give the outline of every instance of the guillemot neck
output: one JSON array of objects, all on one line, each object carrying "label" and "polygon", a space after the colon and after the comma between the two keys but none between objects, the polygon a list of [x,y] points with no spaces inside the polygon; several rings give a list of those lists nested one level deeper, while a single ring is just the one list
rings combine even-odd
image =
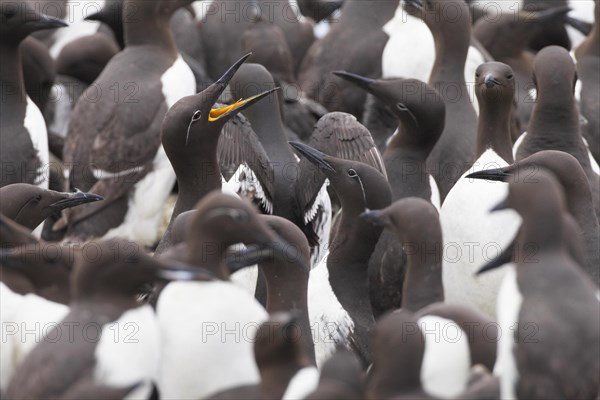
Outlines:
[{"label": "guillemot neck", "polygon": [[407,259],[406,275],[404,279],[403,290],[402,308],[415,312],[427,305],[437,302],[443,302],[444,300],[441,266],[442,241],[438,234],[438,237],[433,237],[423,241],[410,244],[419,246],[418,251],[408,252]]},{"label": "guillemot neck", "polygon": [[[19,45],[0,42],[0,53],[3,55],[0,58],[0,80],[2,95],[2,104],[4,112],[9,112],[12,105],[17,104],[13,99],[19,99],[24,105],[27,96],[24,83],[24,78],[22,64],[21,54]],[[11,97],[11,101],[7,101],[7,96]]]},{"label": "guillemot neck", "polygon": [[477,151],[476,158],[480,157],[485,151],[491,148],[510,165],[514,162],[512,151],[512,144],[510,136],[510,106],[498,104],[495,110],[490,110],[486,107],[480,107],[480,112],[477,136]]},{"label": "guillemot neck", "polygon": [[164,14],[156,15],[154,10],[146,10],[142,7],[138,7],[138,12],[129,21],[124,14],[124,40],[126,46],[138,46],[149,45],[156,46],[175,56],[177,55],[177,50],[172,32],[170,28],[170,14]]},{"label": "guillemot neck", "polygon": [[434,34],[434,38],[436,53],[434,64],[430,76],[429,82],[433,84],[438,83],[450,83],[465,86],[464,72],[469,46],[469,41],[466,41],[466,45],[459,43],[454,43],[460,39],[456,37],[447,38],[440,34]]},{"label": "guillemot neck", "polygon": [[186,162],[173,163],[173,166],[177,177],[179,193],[172,217],[172,221],[180,214],[193,208],[197,203],[202,198],[212,191],[221,189],[222,183],[220,169],[217,154],[218,138],[209,142],[203,143],[201,154],[185,152],[188,154],[178,156],[179,160],[185,160]]}]

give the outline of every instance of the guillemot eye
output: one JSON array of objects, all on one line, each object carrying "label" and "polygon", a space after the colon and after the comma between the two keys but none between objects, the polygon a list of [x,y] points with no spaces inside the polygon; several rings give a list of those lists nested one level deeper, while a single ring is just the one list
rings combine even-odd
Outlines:
[{"label": "guillemot eye", "polygon": [[507,79],[513,79],[513,74],[509,74],[507,77]]},{"label": "guillemot eye", "polygon": [[202,115],[202,112],[199,110],[198,110],[194,112],[192,119],[192,121],[196,121],[200,119]]},{"label": "guillemot eye", "polygon": [[357,172],[353,169],[349,169],[348,172],[348,176],[352,178],[354,178],[358,177],[358,176]]}]

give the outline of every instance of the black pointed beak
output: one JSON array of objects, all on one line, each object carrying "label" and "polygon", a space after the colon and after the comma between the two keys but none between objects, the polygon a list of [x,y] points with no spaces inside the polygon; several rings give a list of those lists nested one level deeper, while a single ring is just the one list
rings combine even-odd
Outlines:
[{"label": "black pointed beak", "polygon": [[484,83],[485,85],[488,89],[501,84],[500,83],[492,74],[487,74],[484,78]]},{"label": "black pointed beak", "polygon": [[485,273],[499,268],[506,264],[506,263],[502,262],[498,262],[497,259],[495,259],[485,265],[475,272],[475,276],[478,276]]},{"label": "black pointed beak", "polygon": [[504,199],[497,204],[491,209],[490,208],[490,213],[505,210],[511,208],[508,203],[508,198]]},{"label": "black pointed beak", "polygon": [[86,21],[94,21],[103,22],[105,21],[104,16],[104,12],[102,9],[94,13],[88,15],[83,19]]},{"label": "black pointed beak", "polygon": [[352,73],[344,71],[334,71],[331,73],[341,78],[354,84],[370,93],[374,94],[372,91],[372,86],[375,80]]},{"label": "black pointed beak", "polygon": [[35,20],[29,21],[24,24],[32,28],[36,31],[39,30],[52,29],[64,27],[69,26],[63,20],[43,14],[39,14]]},{"label": "black pointed beak", "polygon": [[380,227],[386,227],[389,223],[389,219],[383,210],[369,210],[371,211],[366,211],[361,214],[360,218],[369,223],[375,226]]},{"label": "black pointed beak", "polygon": [[476,276],[503,266],[513,261],[513,257],[515,248],[516,240],[513,240],[513,242],[501,252],[499,256],[493,259],[486,264],[474,273]]},{"label": "black pointed beak", "polygon": [[539,22],[543,22],[551,20],[555,18],[560,18],[566,16],[571,10],[571,8],[567,6],[559,6],[561,7],[556,7],[541,11],[536,14],[536,20]]},{"label": "black pointed beak", "polygon": [[500,168],[496,169],[492,169],[479,171],[469,174],[464,178],[481,179],[496,181],[501,181],[505,182],[510,175],[504,168]]},{"label": "black pointed beak", "polygon": [[[203,104],[209,103],[211,107],[215,105],[219,98],[226,88],[230,81],[241,66],[252,53],[248,53],[242,57],[231,66],[217,81],[212,84],[207,88],[197,95],[200,99]],[[222,113],[226,113],[223,110]]]},{"label": "black pointed beak", "polygon": [[230,67],[214,84],[222,85],[224,89],[244,62],[252,55],[252,53],[248,53],[243,56]]},{"label": "black pointed beak", "polygon": [[310,162],[321,169],[328,172],[335,173],[336,171],[331,164],[326,161],[327,155],[309,146],[302,143],[296,142],[288,142],[298,153],[306,158]]},{"label": "black pointed beak", "polygon": [[593,24],[587,22],[574,17],[568,16],[566,18],[566,22],[567,24],[581,33],[586,36],[588,36],[591,31],[593,27]]},{"label": "black pointed beak", "polygon": [[[246,99],[239,100],[231,105],[211,109],[209,113],[208,120],[210,122],[214,122],[218,120],[224,122],[243,110],[249,107],[280,88],[276,87]],[[244,63],[253,53],[248,53],[242,57],[235,63],[214,83],[206,90],[211,92],[211,105],[214,105],[235,74]]]},{"label": "black pointed beak", "polygon": [[58,210],[62,210],[73,207],[88,203],[104,200],[102,196],[96,194],[77,191],[69,196],[68,198],[60,200],[50,205],[51,208]]}]

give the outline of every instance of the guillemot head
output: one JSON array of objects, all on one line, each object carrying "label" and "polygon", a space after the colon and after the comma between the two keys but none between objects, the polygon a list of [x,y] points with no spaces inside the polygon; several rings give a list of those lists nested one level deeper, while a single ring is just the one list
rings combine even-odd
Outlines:
[{"label": "guillemot head", "polygon": [[352,83],[370,93],[385,104],[398,117],[407,133],[401,142],[433,147],[444,129],[445,123],[446,107],[443,99],[437,91],[426,83],[415,79],[396,78],[392,79],[373,79],[345,71],[334,71],[333,74]]},{"label": "guillemot head", "polygon": [[169,109],[163,121],[161,139],[166,152],[171,157],[190,146],[208,139],[217,140],[220,132],[225,123],[238,113],[254,104],[277,89],[275,88],[245,99],[241,99],[230,105],[214,107],[219,98],[239,68],[252,53],[248,53],[229,68],[216,82],[200,93],[182,98]]},{"label": "guillemot head", "polygon": [[33,6],[33,2],[25,1],[18,1],[0,0],[0,41],[17,43],[21,41],[30,34],[39,30],[59,28],[68,26],[65,22],[57,18],[46,15],[40,12],[37,8]]},{"label": "guillemot head", "polygon": [[30,229],[34,229],[47,218],[56,213],[69,208],[92,202],[103,200],[103,196],[79,191],[72,193],[59,192],[38,187],[38,186],[27,184],[11,184],[0,189],[0,212],[12,219],[16,222]]},{"label": "guillemot head", "polygon": [[215,278],[210,272],[201,268],[189,266],[173,260],[165,260],[151,256],[145,253],[143,247],[135,243],[121,239],[113,239],[105,241],[90,242],[83,246],[81,251],[77,252],[73,271],[71,277],[72,301],[97,302],[113,301],[132,307],[139,305],[137,298],[141,288],[159,282],[168,282],[178,280],[211,280]]},{"label": "guillemot head", "polygon": [[342,204],[350,202],[355,207],[365,209],[377,209],[387,207],[391,201],[391,191],[388,182],[384,175],[374,168],[366,164],[356,161],[345,160],[327,155],[307,145],[297,142],[288,142],[298,153],[320,169],[329,180],[332,186],[340,198]]},{"label": "guillemot head", "polygon": [[[274,231],[261,216],[256,208],[248,201],[218,191],[214,191],[206,196],[197,204],[195,213],[190,222],[186,239],[188,250],[188,262],[192,264],[204,264],[209,256],[218,254],[225,257],[225,251],[229,246],[239,243],[245,244],[248,248],[244,256],[238,259],[240,265],[238,269],[251,264],[245,264],[250,260],[261,260],[270,258],[297,257],[297,250],[293,248]],[[225,280],[231,271],[222,266],[211,265],[207,268],[216,268],[215,273]]]}]

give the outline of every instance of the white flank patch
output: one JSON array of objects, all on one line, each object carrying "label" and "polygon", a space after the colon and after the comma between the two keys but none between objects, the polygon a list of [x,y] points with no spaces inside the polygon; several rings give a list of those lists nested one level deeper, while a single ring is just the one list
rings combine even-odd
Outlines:
[{"label": "white flank patch", "polygon": [[153,168],[142,180],[138,182],[129,198],[127,213],[122,224],[106,233],[103,239],[118,237],[133,241],[146,246],[152,246],[158,239],[162,208],[167,200],[176,181],[176,177],[169,160],[161,144],[153,162]]},{"label": "white flank patch", "polygon": [[388,145],[389,147],[389,145],[395,136],[399,133],[399,132],[397,128],[392,135],[387,139],[385,144],[387,148]]},{"label": "white flank patch", "polygon": [[281,400],[298,400],[306,398],[310,394],[317,388],[319,381],[319,371],[314,367],[307,367],[298,371],[290,381],[286,390]]},{"label": "white flank patch", "polygon": [[35,103],[27,95],[27,100],[26,113],[24,121],[24,126],[29,133],[33,145],[41,164],[40,170],[38,169],[35,181],[38,187],[47,189],[49,182],[49,154],[47,130],[44,118],[41,112]]},{"label": "white flank patch", "polygon": [[528,91],[529,99],[527,100],[531,100],[533,102],[535,102],[537,99],[537,90],[534,86],[534,88],[530,88]]},{"label": "white flank patch", "polygon": [[86,36],[95,34],[100,26],[100,22],[94,21],[85,21],[84,18],[91,14],[101,10],[105,4],[105,0],[97,0],[93,2],[69,2],[69,7],[65,8],[67,12],[64,21],[70,25],[63,28],[57,29],[54,35],[56,39],[49,51],[51,56],[56,60],[63,48],[69,43],[79,38]]},{"label": "white flank patch", "polygon": [[16,311],[23,300],[23,296],[13,292],[2,282],[0,282],[0,313],[1,335],[0,366],[0,390],[5,390],[16,366],[13,358],[14,348],[13,342],[16,336],[20,336],[20,329],[14,318]]},{"label": "white flank patch", "polygon": [[518,151],[519,148],[523,142],[527,134],[527,133],[525,130],[517,139],[514,144],[512,150],[514,160],[515,158],[516,160],[516,155]]},{"label": "white flank patch", "polygon": [[438,211],[439,213],[441,208],[441,203],[439,189],[437,184],[433,176],[429,175],[429,179],[431,194],[432,192],[430,201]]},{"label": "white flank patch", "polygon": [[600,174],[600,167],[589,149],[589,145],[587,140],[586,139],[582,137],[584,143],[588,152],[588,155],[592,171],[596,173],[596,174]]},{"label": "white flank patch", "polygon": [[213,282],[172,282],[166,286],[158,300],[157,311],[161,331],[162,345],[162,358],[158,383],[162,398],[193,399],[204,398],[214,393],[241,385],[252,385],[260,382],[259,372],[255,362],[253,349],[255,336],[260,324],[267,320],[268,314],[254,298],[244,290],[228,282],[217,281]]},{"label": "white flank patch", "polygon": [[498,302],[497,319],[500,333],[497,350],[497,359],[494,368],[494,375],[498,376],[500,381],[500,386],[501,398],[509,400],[516,399],[515,386],[518,380],[519,374],[514,353],[516,344],[515,345],[514,334],[522,302],[522,296],[519,290],[517,282],[517,273],[514,265],[511,264],[506,273],[498,295]]},{"label": "white flank patch", "polygon": [[73,99],[68,95],[70,89],[59,83],[57,83],[52,86],[50,97],[54,102],[54,113],[50,122],[49,127],[50,131],[64,138],[67,136],[71,115],[74,105]]},{"label": "white flank patch", "polygon": [[[582,84],[581,80],[578,79],[575,85],[574,95],[577,103],[578,105],[581,101],[581,96]],[[571,55],[573,56],[574,55],[574,51],[571,51]],[[572,60],[576,63],[577,63],[577,60],[576,59]]]},{"label": "white flank patch", "polygon": [[311,209],[306,212],[304,216],[304,221],[307,225],[310,221],[315,223],[315,232],[319,238],[319,244],[315,248],[311,249],[311,268],[315,268],[327,253],[329,249],[329,239],[332,222],[332,207],[331,200],[327,191],[327,187],[329,186],[329,180],[326,179],[315,199]]},{"label": "white flank patch", "polygon": [[317,367],[321,368],[324,363],[328,360],[335,351],[338,344],[347,345],[347,340],[348,336],[354,329],[354,322],[340,303],[332,289],[329,280],[329,275],[327,267],[328,253],[315,268],[311,270],[308,286],[307,299],[309,318],[315,349]]},{"label": "white flank patch", "polygon": [[44,221],[39,225],[32,231],[32,235],[39,239],[41,236],[43,230],[44,222],[46,221]]},{"label": "white flank patch", "polygon": [[148,399],[152,389],[152,384],[157,378],[160,361],[160,351],[159,328],[155,314],[151,306],[144,305],[137,308],[126,311],[118,320],[104,325],[101,334],[101,338],[96,347],[95,352],[96,364],[94,372],[95,379],[98,384],[118,388],[125,388],[140,383],[144,383],[126,398]]},{"label": "white flank patch", "polygon": [[262,208],[269,214],[273,214],[273,204],[267,197],[265,191],[253,170],[249,166],[244,163],[242,163],[230,179],[224,186],[229,190],[235,192],[239,197],[244,198],[248,192],[249,196],[259,201]]},{"label": "white flank patch", "polygon": [[472,168],[463,175],[449,193],[441,208],[440,219],[444,241],[443,256],[443,280],[446,302],[454,304],[471,305],[494,319],[496,308],[496,299],[505,269],[500,269],[478,276],[473,275],[479,268],[495,258],[511,244],[521,224],[521,217],[513,210],[506,210],[490,213],[490,210],[509,195],[507,183],[476,179],[465,179],[466,175],[476,171],[505,167],[507,163],[492,150],[487,150],[476,162]]},{"label": "white flank patch", "polygon": [[15,293],[2,283],[0,283],[0,293],[1,299],[0,320],[2,324],[2,343],[0,377],[0,387],[5,388],[16,369],[31,351],[35,347],[42,342],[44,337],[66,316],[70,308],[62,304],[52,302],[33,294],[23,296]]},{"label": "white flank patch", "polygon": [[460,394],[466,387],[470,375],[471,359],[467,334],[454,321],[436,316],[426,316],[419,319],[418,323],[425,340],[425,349],[421,371],[421,382],[425,391],[431,395],[440,398],[452,398]]},{"label": "white flank patch", "polygon": [[[255,265],[250,266],[246,267],[232,274],[230,278],[231,282],[242,288],[247,291],[250,295],[254,296],[256,291],[256,287],[258,275],[258,265]],[[246,249],[246,247],[243,243],[239,243],[229,247],[237,251],[242,251]]]}]

